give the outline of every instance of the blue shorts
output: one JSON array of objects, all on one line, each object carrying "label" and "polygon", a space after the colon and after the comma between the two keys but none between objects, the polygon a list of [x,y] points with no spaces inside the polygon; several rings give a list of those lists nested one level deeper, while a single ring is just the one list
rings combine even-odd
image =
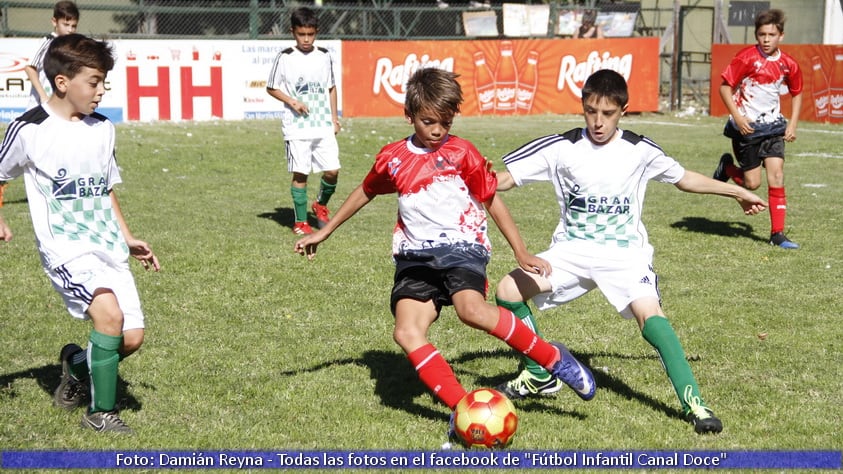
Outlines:
[{"label": "blue shorts", "polygon": [[391,295],[390,308],[394,316],[398,300],[409,298],[419,301],[433,301],[438,315],[443,306],[449,306],[453,304],[451,297],[454,293],[463,290],[474,290],[486,297],[488,290],[488,282],[485,272],[486,261],[482,259],[481,271],[477,271],[479,261],[475,261],[473,265],[468,266],[464,265],[445,268],[439,268],[415,260],[411,265],[398,263],[394,278],[394,284]]}]

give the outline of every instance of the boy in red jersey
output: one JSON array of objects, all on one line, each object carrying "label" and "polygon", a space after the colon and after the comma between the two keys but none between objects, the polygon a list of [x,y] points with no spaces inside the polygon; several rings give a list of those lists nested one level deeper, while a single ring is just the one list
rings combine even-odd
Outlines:
[{"label": "boy in red jersey", "polygon": [[328,238],[338,227],[379,194],[398,193],[398,220],[393,232],[393,256],[396,267],[390,307],[395,317],[394,339],[407,355],[423,383],[452,410],[467,392],[457,379],[449,364],[427,338],[429,327],[439,316],[442,306],[453,305],[460,320],[468,326],[486,331],[537,362],[574,389],[581,398],[588,400],[594,396],[595,384],[591,372],[571,355],[564,345],[544,341],[510,311],[486,302],[487,282],[486,269],[491,253],[486,211],[490,214],[511,247],[520,268],[532,273],[548,274],[549,263],[529,253],[505,204],[496,194],[497,180],[479,151],[470,142],[448,133],[464,97],[454,73],[434,68],[423,68],[414,73],[406,84],[405,115],[415,132],[412,136],[383,147],[364,181],[353,191],[324,228],[299,240],[293,250],[314,259],[317,245]]},{"label": "boy in red jersey", "polygon": [[[713,177],[724,182],[731,178],[736,183],[750,190],[756,190],[761,184],[761,167],[766,168],[771,229],[770,244],[786,249],[798,249],[799,245],[787,238],[784,233],[786,214],[786,197],[784,183],[784,142],[793,142],[796,138],[796,130],[802,99],[803,78],[798,64],[792,57],[779,49],[779,44],[784,36],[785,15],[781,10],[774,9],[762,12],[756,17],[755,30],[757,44],[739,51],[721,75],[723,82],[720,87],[720,96],[731,115],[723,134],[732,139],[732,149],[740,167],[734,165],[732,155],[723,154]],[[785,86],[792,97],[792,110],[789,123],[781,113],[780,92]]]}]

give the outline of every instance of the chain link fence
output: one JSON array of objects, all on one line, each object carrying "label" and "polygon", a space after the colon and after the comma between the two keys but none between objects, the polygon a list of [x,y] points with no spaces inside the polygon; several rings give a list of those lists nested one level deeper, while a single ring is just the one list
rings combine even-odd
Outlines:
[{"label": "chain link fence", "polygon": [[[372,40],[449,39],[466,37],[463,19],[466,12],[496,12],[498,31],[503,31],[502,1],[437,0],[404,1],[392,0],[323,0],[309,1],[257,0],[76,0],[81,13],[79,31],[88,35],[115,38],[188,38],[267,39],[289,34],[289,13],[300,5],[316,8],[320,17],[320,39]],[[531,2],[548,5],[550,9],[549,36],[554,36],[559,12],[566,10],[632,7],[640,10],[634,34],[639,36],[660,35],[671,18],[671,1],[660,8],[657,0],[654,8],[641,8],[641,2],[608,2],[604,5],[593,0]],[[0,0],[0,35],[8,37],[40,36],[49,31],[53,2]]]}]

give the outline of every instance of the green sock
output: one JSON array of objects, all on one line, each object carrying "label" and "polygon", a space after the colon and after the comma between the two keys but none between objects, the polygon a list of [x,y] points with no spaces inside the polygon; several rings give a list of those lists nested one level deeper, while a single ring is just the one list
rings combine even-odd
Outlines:
[{"label": "green sock", "polygon": [[75,353],[70,357],[70,363],[69,367],[71,376],[77,380],[86,380],[90,374],[87,359],[87,350],[82,350]]},{"label": "green sock", "polygon": [[109,336],[92,330],[89,341],[91,365],[90,369],[91,377],[92,412],[109,411],[113,410],[116,402],[116,394],[118,375],[118,366],[119,356],[117,351],[122,342],[123,336]]},{"label": "green sock", "polygon": [[334,193],[337,185],[336,183],[333,184],[327,183],[323,178],[320,183],[320,187],[319,192],[317,198],[317,202],[322,205],[327,205],[331,197]]},{"label": "green sock", "polygon": [[[496,297],[495,301],[497,305],[510,311],[520,319],[535,333],[541,337],[542,335],[538,328],[535,318],[526,302],[513,302],[502,300]],[[551,379],[551,374],[542,366],[526,356],[521,355],[522,362],[527,370],[537,379],[541,381],[545,381]]]},{"label": "green sock", "polygon": [[291,185],[291,192],[296,222],[303,222],[307,221],[307,188],[298,188]]},{"label": "green sock", "polygon": [[684,411],[688,411],[691,404],[704,405],[699,388],[695,379],[680,342],[675,332],[667,319],[661,316],[652,316],[646,320],[642,332],[643,338],[653,346],[659,354],[664,368],[675,390]]}]

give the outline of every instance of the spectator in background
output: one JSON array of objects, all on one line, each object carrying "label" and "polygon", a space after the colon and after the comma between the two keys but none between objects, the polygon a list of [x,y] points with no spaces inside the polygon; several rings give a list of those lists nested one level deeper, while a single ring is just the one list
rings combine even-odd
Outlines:
[{"label": "spectator in background", "polygon": [[[47,89],[52,90],[43,68],[43,60],[49,46],[54,38],[76,32],[80,13],[73,1],[62,0],[55,4],[51,20],[53,27],[53,32],[47,35],[30,63],[25,68],[26,75],[32,86],[27,110],[47,101],[50,94]],[[5,188],[7,183],[0,180],[0,207],[3,206]]]},{"label": "spectator in background", "polygon": [[602,39],[603,37],[602,26],[596,22],[597,18],[597,10],[584,10],[583,17],[580,27],[575,30],[573,37],[576,38],[593,38]]},{"label": "spectator in background", "polygon": [[55,4],[51,20],[53,27],[53,32],[46,36],[41,45],[25,70],[27,77],[31,84],[30,101],[27,108],[29,109],[48,100],[50,86],[43,68],[43,63],[46,52],[52,40],[57,37],[76,32],[80,14],[76,4],[72,1],[62,0]]}]

